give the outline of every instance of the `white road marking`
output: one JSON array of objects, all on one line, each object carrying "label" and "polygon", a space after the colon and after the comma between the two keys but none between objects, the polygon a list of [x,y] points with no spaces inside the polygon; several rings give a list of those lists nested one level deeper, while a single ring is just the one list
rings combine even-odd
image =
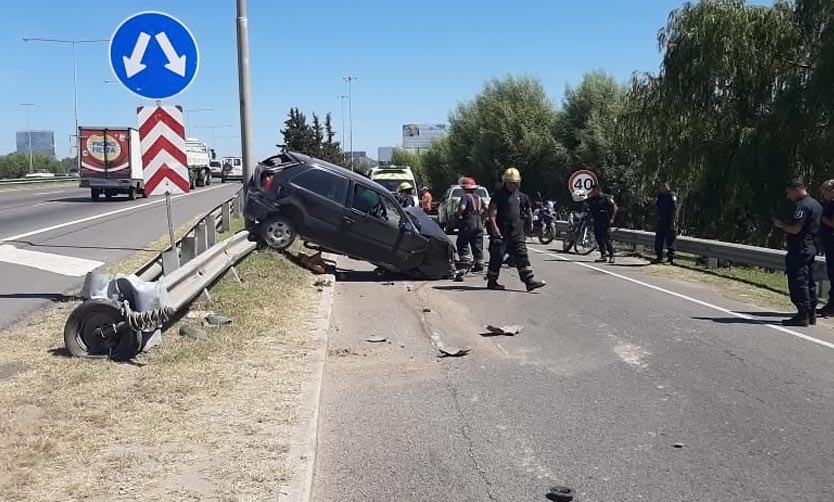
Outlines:
[{"label": "white road marking", "polygon": [[0,245],[0,262],[15,264],[72,277],[81,277],[100,266],[103,262],[73,257],[28,250],[19,249],[11,245]]},{"label": "white road marking", "polygon": [[691,302],[716,311],[724,313],[737,318],[756,322],[762,325],[775,330],[819,345],[834,350],[834,343],[824,341],[796,331],[777,325],[758,320],[752,316],[732,311],[728,309],[660,287],[585,263],[576,261],[551,253],[550,253],[530,247],[532,251],[563,261],[572,263],[584,268],[600,272],[674,297]]},{"label": "white road marking", "polygon": [[[0,238],[0,243],[19,240],[25,238],[59,229],[78,224],[92,221],[114,215],[137,210],[147,207],[165,202],[165,198],[160,199],[112,211],[62,223],[12,236]],[[223,187],[227,185],[218,185],[195,192],[173,196],[170,198],[173,200],[192,195],[201,194]]]},{"label": "white road marking", "polygon": [[27,207],[36,207],[48,205],[58,203],[55,201],[47,201],[49,202],[44,202],[32,205]]},{"label": "white road marking", "polygon": [[[59,191],[41,192],[33,194],[34,196],[38,196],[49,195],[65,193],[66,191],[67,190],[63,190]],[[72,188],[76,188],[78,187],[74,187]]]}]

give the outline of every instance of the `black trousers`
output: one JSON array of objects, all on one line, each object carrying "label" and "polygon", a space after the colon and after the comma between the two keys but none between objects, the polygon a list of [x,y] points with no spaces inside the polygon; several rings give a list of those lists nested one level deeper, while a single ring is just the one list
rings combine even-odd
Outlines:
[{"label": "black trousers", "polygon": [[523,282],[527,282],[533,278],[533,272],[530,263],[524,235],[523,232],[510,235],[504,235],[504,239],[498,239],[490,237],[489,249],[490,257],[488,268],[487,277],[490,281],[497,281],[506,254],[508,253],[515,263],[520,278]]},{"label": "black trousers", "polygon": [[456,244],[458,254],[461,262],[466,263],[483,264],[484,260],[483,244],[484,230],[478,226],[468,226],[464,224],[459,229]]},{"label": "black trousers", "polygon": [[[834,285],[834,237],[829,238],[823,238],[822,241],[826,262],[827,273],[829,284]],[[834,306],[834,286],[829,291],[828,305],[829,304]]]},{"label": "black trousers", "polygon": [[676,230],[674,224],[669,222],[659,222],[656,230],[655,239],[655,249],[657,258],[662,260],[664,247],[665,247],[669,258],[674,258],[675,254],[675,250]]},{"label": "black trousers", "polygon": [[811,248],[800,252],[793,252],[789,251],[786,257],[786,271],[791,301],[797,308],[800,313],[807,313],[811,314],[815,312],[817,303],[816,286],[816,282],[814,274],[814,265],[815,249]]},{"label": "black trousers", "polygon": [[598,247],[602,257],[608,256],[613,257],[614,255],[613,246],[610,234],[610,226],[607,224],[594,224],[594,232]]}]

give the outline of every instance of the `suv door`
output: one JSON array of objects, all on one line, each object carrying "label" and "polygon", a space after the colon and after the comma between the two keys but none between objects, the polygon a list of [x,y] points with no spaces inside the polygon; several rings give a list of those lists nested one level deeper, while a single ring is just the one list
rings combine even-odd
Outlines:
[{"label": "suv door", "polygon": [[399,262],[396,251],[402,235],[401,225],[406,219],[401,207],[396,202],[390,194],[380,192],[375,189],[354,181],[349,204],[343,215],[344,242],[342,246],[348,255],[378,264],[397,266]]},{"label": "suv door", "polygon": [[349,181],[345,178],[324,169],[312,168],[301,172],[290,180],[293,194],[289,196],[297,200],[289,201],[300,210],[295,222],[299,234],[324,247],[336,249],[342,239],[341,233],[343,224],[342,217],[348,190]]}]

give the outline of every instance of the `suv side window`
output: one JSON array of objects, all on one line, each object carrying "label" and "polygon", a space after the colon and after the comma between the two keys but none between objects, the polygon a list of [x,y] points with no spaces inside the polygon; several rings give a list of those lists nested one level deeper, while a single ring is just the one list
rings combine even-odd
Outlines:
[{"label": "suv side window", "polygon": [[399,207],[390,200],[377,192],[360,184],[355,184],[353,197],[352,208],[356,210],[372,216],[385,223],[395,227],[399,227],[401,219]]},{"label": "suv side window", "polygon": [[347,192],[348,184],[348,180],[334,174],[318,169],[311,169],[300,174],[293,178],[292,183],[297,186],[303,188],[340,204],[344,204]]}]

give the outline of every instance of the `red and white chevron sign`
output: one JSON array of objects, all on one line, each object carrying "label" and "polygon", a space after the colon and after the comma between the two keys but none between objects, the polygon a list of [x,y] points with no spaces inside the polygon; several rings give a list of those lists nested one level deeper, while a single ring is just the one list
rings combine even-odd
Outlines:
[{"label": "red and white chevron sign", "polygon": [[145,187],[145,192],[150,195],[157,195],[169,192],[173,194],[190,192],[189,175],[187,165],[185,134],[183,119],[183,111],[181,106],[138,107],[138,117]]}]

